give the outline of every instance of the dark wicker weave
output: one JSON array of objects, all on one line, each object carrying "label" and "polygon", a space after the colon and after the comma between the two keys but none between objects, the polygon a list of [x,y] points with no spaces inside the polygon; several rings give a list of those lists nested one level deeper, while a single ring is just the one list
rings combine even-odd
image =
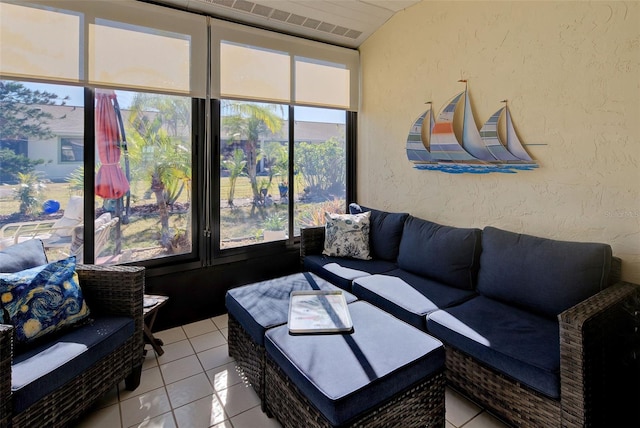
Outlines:
[{"label": "dark wicker weave", "polygon": [[[421,383],[412,387],[372,410],[344,426],[347,427],[377,428],[390,427],[401,427],[405,428],[418,427],[444,427],[445,421],[444,388],[444,376],[441,370]],[[267,356],[266,367],[265,393],[268,414],[275,416],[284,428],[297,428],[332,427],[328,420],[316,409],[271,359]]]},{"label": "dark wicker weave", "polygon": [[[519,427],[588,427],[609,426],[616,408],[611,402],[611,392],[615,387],[612,377],[621,376],[619,367],[625,350],[620,348],[621,336],[634,334],[622,331],[629,317],[627,312],[629,303],[640,294],[640,287],[636,284],[620,282],[621,260],[614,256],[609,277],[609,287],[559,315],[560,343],[560,400],[555,400],[530,389],[516,381],[480,363],[474,358],[446,345],[446,375],[448,384],[509,423]],[[301,259],[310,254],[321,254],[324,244],[324,228],[301,229]]]},{"label": "dark wicker weave", "polygon": [[237,365],[246,379],[253,387],[260,398],[264,409],[264,379],[265,355],[265,348],[255,343],[249,335],[238,322],[233,315],[229,314],[228,319],[228,345],[229,355],[236,360]]},{"label": "dark wicker weave", "polygon": [[143,315],[144,267],[78,265],[77,269],[82,290],[93,316],[104,314],[121,315],[133,318],[135,322],[135,333],[130,339],[96,364],[92,368],[34,404],[20,414],[12,415],[11,377],[10,379],[12,354],[11,346],[12,336],[12,327],[0,324],[0,427],[58,427],[67,426],[77,418],[105,393],[124,380],[128,389],[133,389],[139,385],[144,350],[143,333]]}]

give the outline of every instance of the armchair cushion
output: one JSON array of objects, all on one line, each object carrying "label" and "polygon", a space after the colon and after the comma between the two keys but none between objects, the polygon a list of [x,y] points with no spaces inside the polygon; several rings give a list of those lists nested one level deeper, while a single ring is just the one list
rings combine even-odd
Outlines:
[{"label": "armchair cushion", "polygon": [[47,259],[42,240],[37,239],[32,239],[8,247],[0,251],[0,272],[7,273],[17,272],[34,267],[47,264]]},{"label": "armchair cushion", "polygon": [[53,341],[49,341],[14,357],[12,369],[12,387],[14,402],[14,413],[20,413],[31,405],[59,388],[93,366],[99,361],[124,343],[134,332],[134,322],[132,318],[110,316],[98,318],[90,323],[68,332]]},{"label": "armchair cushion", "polygon": [[83,297],[78,281],[75,257],[71,257],[63,260],[13,273],[0,274],[0,303],[9,316],[9,323],[15,327],[15,337],[18,342],[26,343],[82,320],[89,316],[89,309]]}]

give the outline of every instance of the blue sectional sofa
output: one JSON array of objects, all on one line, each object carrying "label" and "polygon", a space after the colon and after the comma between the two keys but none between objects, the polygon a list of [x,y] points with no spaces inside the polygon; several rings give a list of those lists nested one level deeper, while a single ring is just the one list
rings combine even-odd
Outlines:
[{"label": "blue sectional sofa", "polygon": [[607,376],[625,358],[619,335],[629,333],[625,319],[629,303],[638,298],[640,286],[620,281],[621,260],[612,256],[611,246],[604,244],[560,241],[515,233],[491,227],[481,229],[444,226],[406,214],[386,212],[352,205],[352,213],[370,211],[370,261],[322,255],[324,228],[306,228],[301,231],[301,259],[304,270],[309,270],[439,339],[445,344],[448,383],[507,422],[517,426],[599,426],[611,421],[612,403],[607,398]]}]

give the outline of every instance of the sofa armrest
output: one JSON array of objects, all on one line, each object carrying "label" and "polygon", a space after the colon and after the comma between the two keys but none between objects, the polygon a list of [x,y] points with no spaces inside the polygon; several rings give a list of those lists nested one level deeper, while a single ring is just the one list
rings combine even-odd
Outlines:
[{"label": "sofa armrest", "polygon": [[640,295],[640,285],[625,282],[619,282],[559,314],[560,346],[561,402],[563,426],[595,426],[607,411],[606,395],[613,393],[607,384],[614,381],[606,373],[618,370],[623,358],[620,337],[624,334],[629,318],[629,304]]},{"label": "sofa armrest", "polygon": [[145,281],[145,268],[133,266],[107,266],[78,264],[76,269],[82,291],[92,314],[117,315],[133,318],[135,325],[135,331],[134,358],[141,363],[143,358],[144,343],[143,332],[143,305]]},{"label": "sofa armrest", "polygon": [[300,246],[300,256],[301,264],[307,255],[321,254],[324,248],[325,230],[324,225],[319,227],[310,227],[302,228],[300,232],[301,233]]},{"label": "sofa armrest", "polygon": [[9,425],[12,412],[11,387],[11,366],[13,354],[12,353],[13,327],[10,325],[0,324],[0,426],[4,427]]}]

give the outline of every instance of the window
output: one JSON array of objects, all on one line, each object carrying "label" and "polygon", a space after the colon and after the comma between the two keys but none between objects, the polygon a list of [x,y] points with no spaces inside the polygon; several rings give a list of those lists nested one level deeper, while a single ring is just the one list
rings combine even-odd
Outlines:
[{"label": "window", "polygon": [[84,142],[83,138],[60,138],[60,162],[64,163],[71,162],[83,162],[84,156]]},{"label": "window", "polygon": [[286,239],[288,234],[288,193],[285,189],[288,178],[288,155],[289,151],[288,110],[286,106],[253,102],[246,102],[225,100],[221,104],[221,136],[220,193],[222,200],[220,204],[220,248],[224,249],[277,240]]},{"label": "window", "polygon": [[325,225],[324,212],[344,213],[346,204],[346,111],[305,107],[295,107],[294,140],[294,167],[295,215],[294,232],[297,236],[301,227]]},{"label": "window", "polygon": [[[145,93],[96,89],[95,93],[96,139],[96,172],[95,185],[96,218],[119,219],[113,226],[113,237],[104,244],[105,251],[113,256],[112,262],[128,262],[168,257],[192,252],[193,219],[192,215],[193,171],[191,126],[192,120],[191,98],[187,97]],[[96,239],[101,239],[97,229],[103,225],[96,222]]]}]

